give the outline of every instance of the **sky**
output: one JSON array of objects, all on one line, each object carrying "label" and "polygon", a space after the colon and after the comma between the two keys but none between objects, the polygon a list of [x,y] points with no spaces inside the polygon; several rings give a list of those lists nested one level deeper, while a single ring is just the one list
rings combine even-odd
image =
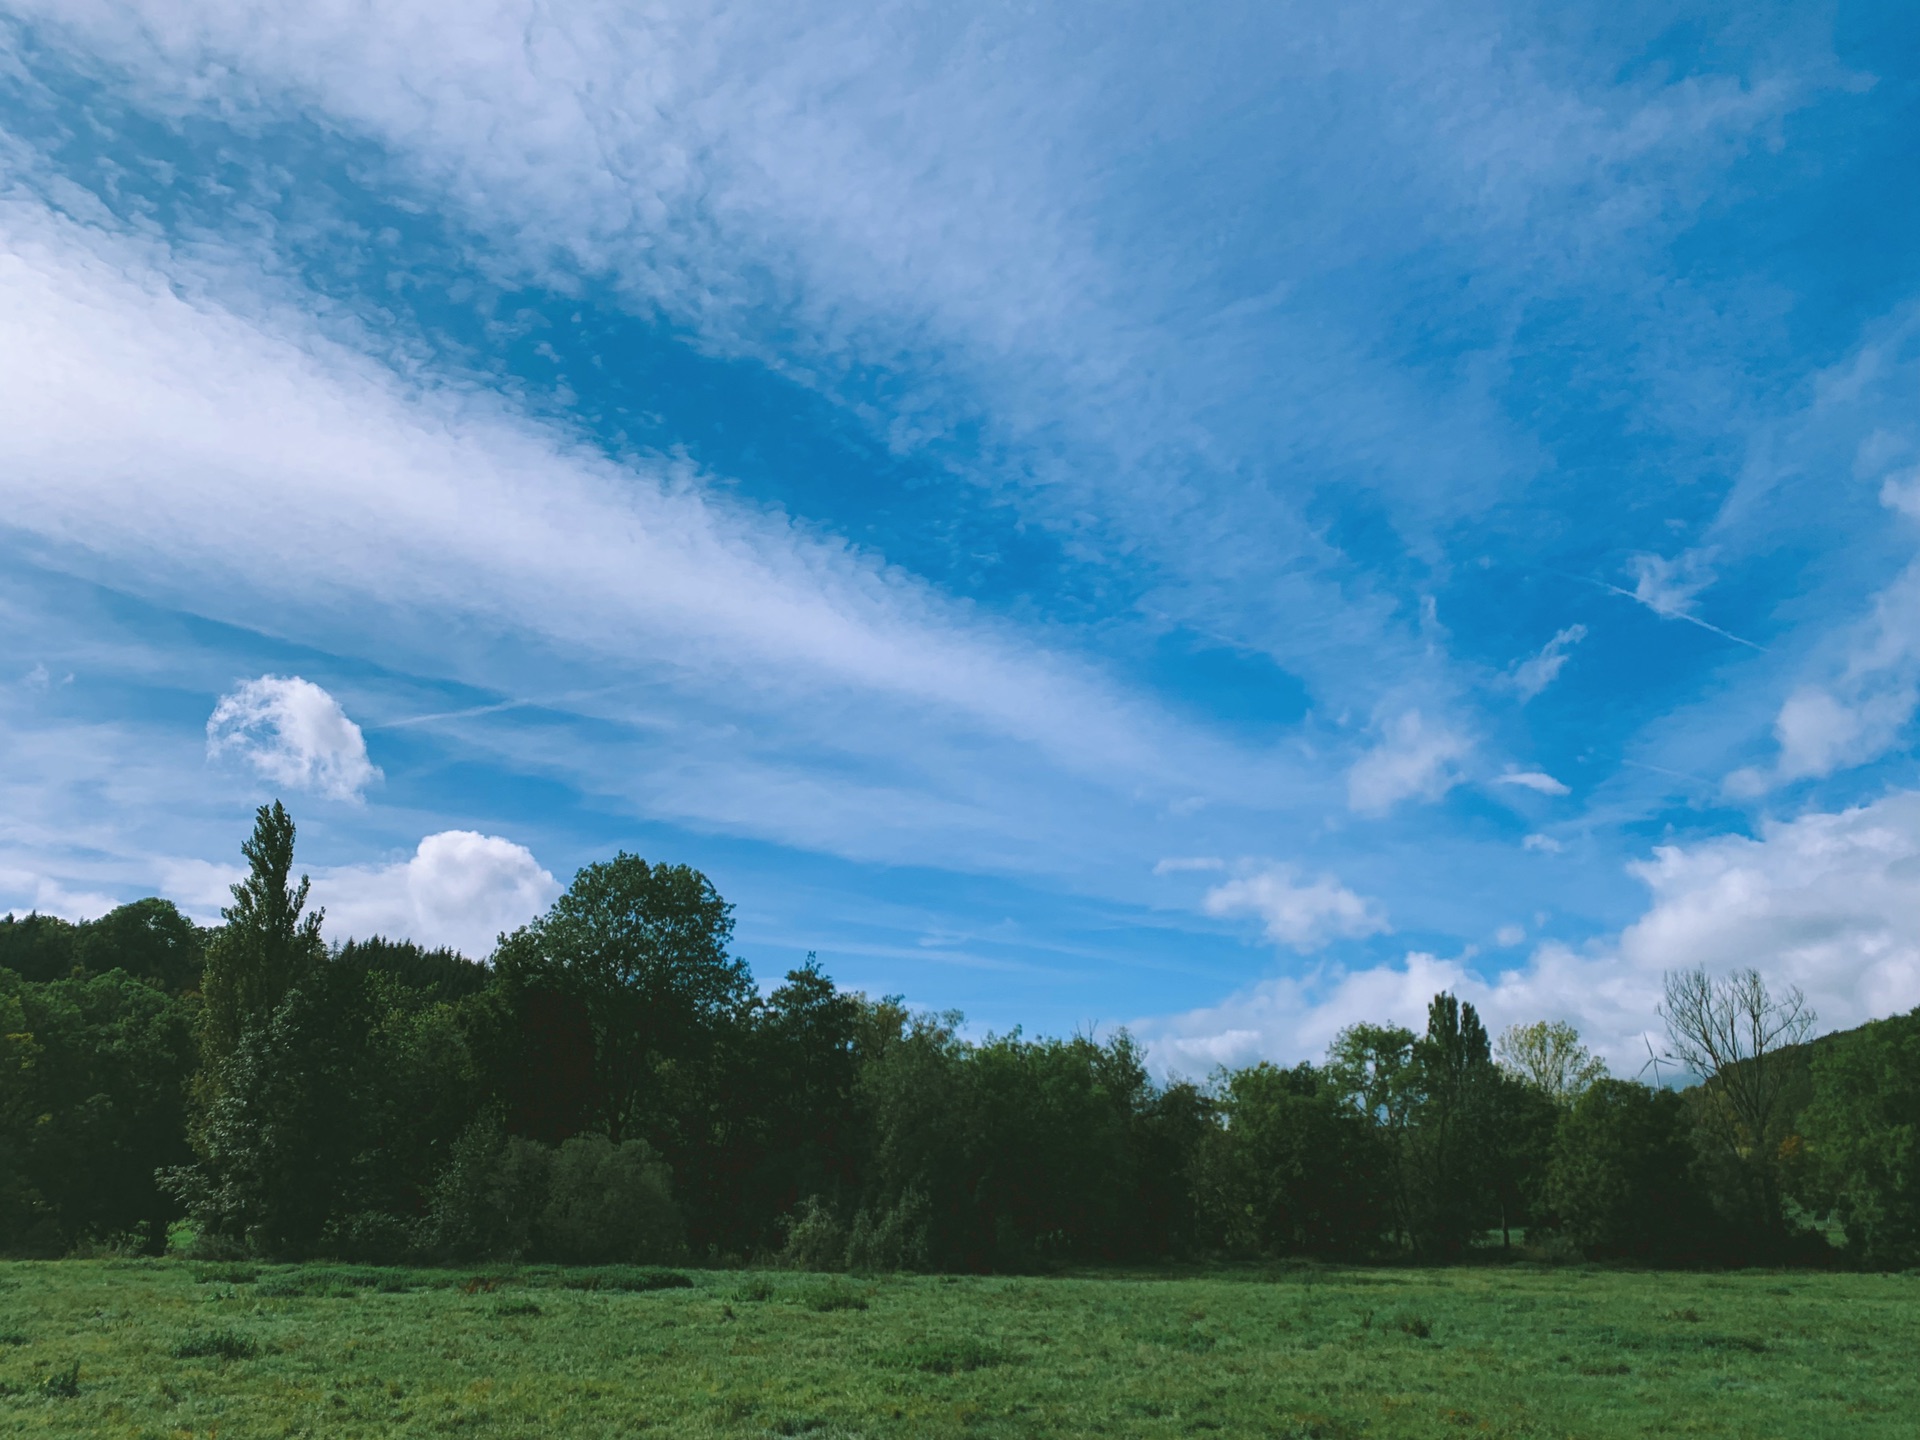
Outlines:
[{"label": "sky", "polygon": [[841,985],[966,1015],[970,1033],[1134,1032],[1163,1074],[1316,1057],[1354,1019],[1418,1021],[1440,988],[1476,1003],[1491,1025],[1564,1018],[1627,1076],[1657,1047],[1662,974],[1750,965],[1804,991],[1827,1029],[1920,1005],[1920,281],[1920,13],[1902,5],[1146,4],[539,3],[535,0],[0,0],[0,908],[84,917],[153,892],[215,920],[257,804],[284,799],[331,938],[401,934],[482,957],[590,863],[623,851],[701,868],[736,907],[736,947],[765,985],[812,953]]}]

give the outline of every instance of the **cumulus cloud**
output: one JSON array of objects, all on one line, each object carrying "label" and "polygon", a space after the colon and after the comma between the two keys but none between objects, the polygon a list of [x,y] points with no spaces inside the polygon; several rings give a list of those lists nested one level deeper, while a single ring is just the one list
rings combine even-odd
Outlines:
[{"label": "cumulus cloud", "polygon": [[1665,972],[1699,965],[1717,973],[1754,965],[1776,985],[1797,985],[1808,995],[1824,1029],[1841,1028],[1920,1005],[1920,792],[1902,792],[1865,806],[1765,825],[1758,837],[1722,836],[1689,846],[1663,846],[1628,868],[1650,890],[1649,908],[1611,942],[1581,950],[1554,943],[1539,946],[1523,964],[1488,976],[1466,962],[1416,951],[1397,964],[1266,979],[1213,1007],[1136,1023],[1162,1069],[1190,1071],[1262,1058],[1317,1059],[1340,1027],[1358,1020],[1390,1020],[1418,1028],[1429,996],[1444,988],[1477,1005],[1491,1029],[1534,1019],[1569,1020],[1619,1074],[1635,1075],[1662,1039],[1657,1012]]},{"label": "cumulus cloud", "polygon": [[269,675],[245,682],[220,699],[206,724],[208,758],[237,757],[275,784],[344,800],[359,799],[365,788],[381,775],[369,760],[362,732],[327,690],[302,678]]},{"label": "cumulus cloud", "polygon": [[379,935],[410,939],[427,946],[449,946],[476,958],[489,953],[497,936],[531,920],[553,900],[561,887],[526,847],[503,838],[456,829],[424,837],[409,860],[378,867],[344,867],[315,874],[312,901],[326,908],[325,933],[333,940]]},{"label": "cumulus cloud", "polygon": [[1495,934],[1495,943],[1505,949],[1521,944],[1526,938],[1526,930],[1521,926],[1514,923],[1500,927]]},{"label": "cumulus cloud", "polygon": [[1565,847],[1562,842],[1543,833],[1535,832],[1525,836],[1522,843],[1523,849],[1532,852],[1555,854],[1562,853]]},{"label": "cumulus cloud", "polygon": [[1219,917],[1253,914],[1261,918],[1268,939],[1303,953],[1323,947],[1334,939],[1357,939],[1391,929],[1379,908],[1326,874],[1305,882],[1292,865],[1273,865],[1231,879],[1207,891],[1202,905],[1207,914]]},{"label": "cumulus cloud", "polygon": [[1455,766],[1472,748],[1465,740],[1446,727],[1427,723],[1418,710],[1408,710],[1381,727],[1381,740],[1352,766],[1348,774],[1349,807],[1362,814],[1382,814],[1409,797],[1436,802],[1462,780]]},{"label": "cumulus cloud", "polygon": [[1517,665],[1511,673],[1511,683],[1524,701],[1534,698],[1554,682],[1569,659],[1572,648],[1586,638],[1588,631],[1585,625],[1576,623],[1559,631],[1533,656]]},{"label": "cumulus cloud", "polygon": [[1496,783],[1518,786],[1551,796],[1563,796],[1571,793],[1566,785],[1549,774],[1539,771],[1510,770],[1497,777]]}]

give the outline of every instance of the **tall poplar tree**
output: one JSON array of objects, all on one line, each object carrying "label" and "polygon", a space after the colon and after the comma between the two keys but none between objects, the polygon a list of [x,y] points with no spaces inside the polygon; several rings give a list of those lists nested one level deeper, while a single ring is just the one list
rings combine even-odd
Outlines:
[{"label": "tall poplar tree", "polygon": [[253,834],[241,847],[250,869],[247,878],[231,887],[234,903],[222,911],[225,923],[208,947],[202,979],[202,1050],[206,1074],[213,1079],[248,1028],[265,1022],[292,986],[325,958],[320,928],[323,911],[304,913],[311,881],[303,874],[296,885],[291,883],[296,828],[278,800],[257,810]]}]

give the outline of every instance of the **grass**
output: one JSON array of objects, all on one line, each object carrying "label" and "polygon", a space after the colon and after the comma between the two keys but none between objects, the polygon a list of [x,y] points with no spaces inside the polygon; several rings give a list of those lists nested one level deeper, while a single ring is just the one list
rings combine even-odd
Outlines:
[{"label": "grass", "polygon": [[487,1273],[248,1265],[219,1276],[180,1261],[95,1260],[0,1264],[0,1436],[178,1437],[597,1436],[1187,1436],[1207,1433],[1321,1440],[1504,1437],[1911,1437],[1920,1401],[1920,1276],[1641,1273],[1595,1269],[1350,1270],[1315,1268],[1053,1278],[838,1277],[617,1270],[495,1269]]}]

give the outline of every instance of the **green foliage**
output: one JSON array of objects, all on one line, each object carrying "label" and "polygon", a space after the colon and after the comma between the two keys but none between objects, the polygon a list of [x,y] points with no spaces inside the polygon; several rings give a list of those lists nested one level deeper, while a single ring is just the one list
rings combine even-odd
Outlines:
[{"label": "green foliage", "polygon": [[591,1029],[599,1112],[592,1121],[614,1139],[664,1129],[670,1149],[700,1109],[717,1036],[740,1019],[752,996],[746,965],[726,953],[732,930],[731,910],[704,875],[686,866],[652,865],[624,852],[611,861],[584,867],[546,916],[504,939],[494,961],[504,980],[518,990],[548,989],[581,1002]]},{"label": "green foliage", "polygon": [[250,866],[247,878],[232,887],[233,904],[222,911],[225,924],[208,947],[202,977],[204,1054],[209,1078],[218,1085],[222,1070],[248,1028],[261,1023],[278,1008],[291,987],[318,966],[326,952],[320,935],[321,911],[303,915],[310,884],[306,876],[291,884],[296,826],[278,801],[258,809],[253,832],[241,849]]},{"label": "green foliage", "polygon": [[34,982],[44,982],[68,977],[75,964],[75,924],[58,917],[41,915],[36,912],[20,918],[10,913],[0,916],[0,969],[11,970],[20,978]]},{"label": "green foliage", "polygon": [[1577,1029],[1564,1022],[1537,1021],[1508,1027],[1495,1045],[1495,1054],[1502,1071],[1539,1093],[1558,1108],[1570,1107],[1589,1086],[1608,1076],[1606,1065],[1581,1044]]},{"label": "green foliage", "polygon": [[[200,966],[202,934],[163,900],[140,901],[82,927],[33,916],[1,924],[0,1008],[0,1246],[21,1253],[128,1254],[161,1246],[196,1260],[653,1262],[688,1253],[722,1265],[777,1252],[792,1267],[880,1275],[923,1269],[1003,1273],[1172,1257],[1453,1258],[1548,1227],[1594,1256],[1787,1259],[1769,1185],[1839,1219],[1861,1263],[1898,1264],[1915,1256],[1915,1043],[1897,1027],[1821,1043],[1817,1073],[1791,1048],[1733,1060],[1680,1100],[1595,1080],[1595,1062],[1564,1023],[1514,1027],[1495,1058],[1473,1006],[1436,995],[1423,1033],[1366,1023],[1341,1032],[1322,1067],[1257,1064],[1196,1083],[1155,1083],[1130,1037],[963,1040],[959,1021],[840,991],[811,956],[762,999],[730,946],[732,910],[699,872],[624,855],[584,869],[546,915],[502,941],[490,965],[380,936],[326,949],[293,864],[294,823],[278,804],[261,808],[244,849],[250,868]],[[1726,1049],[1714,1025],[1752,1010],[1784,1036],[1807,1018],[1750,976],[1731,992],[1696,977],[1704,1047]],[[1700,1133],[1719,1137],[1696,1164],[1685,1153]],[[1713,1250],[1702,1241],[1708,1208],[1721,1217]]]},{"label": "green foliage", "polygon": [[0,969],[10,969],[23,980],[42,983],[69,978],[75,971],[98,976],[117,969],[176,993],[197,987],[206,935],[165,899],[148,898],[115,908],[96,920],[76,924],[50,915],[0,916]]},{"label": "green foliage", "polygon": [[789,1219],[785,1244],[777,1258],[784,1268],[808,1271],[837,1271],[846,1268],[848,1233],[829,1206],[816,1195],[805,1199]]},{"label": "green foliage", "polygon": [[1799,1120],[1811,1171],[1801,1188],[1818,1207],[1832,1211],[1844,1226],[1850,1252],[1860,1263],[1880,1267],[1920,1266],[1920,1009],[1910,1014],[1869,1024],[1819,1046],[1811,1058],[1813,1099]]},{"label": "green foliage", "polygon": [[419,1244],[425,1254],[457,1260],[530,1258],[576,1264],[667,1260],[683,1249],[682,1223],[672,1200],[670,1171],[643,1140],[614,1143],[602,1135],[576,1135],[557,1147],[503,1133],[494,1117],[482,1117],[461,1136],[433,1192]]},{"label": "green foliage", "polygon": [[155,1182],[155,1169],[185,1160],[187,1088],[195,1060],[193,1003],[118,971],[32,984],[0,970],[0,1251],[59,1254],[84,1241],[133,1234],[160,1237],[177,1209]]},{"label": "green foliage", "polygon": [[1200,1159],[1200,1182],[1215,1236],[1231,1252],[1249,1255],[1364,1255],[1378,1250],[1391,1229],[1392,1217],[1378,1178],[1389,1159],[1386,1137],[1349,1102],[1347,1092],[1324,1072],[1305,1064],[1287,1070],[1263,1063],[1226,1075],[1219,1103],[1224,1125],[1208,1131]]},{"label": "green foliage", "polygon": [[643,1139],[615,1143],[603,1135],[581,1135],[566,1140],[552,1157],[547,1196],[535,1237],[538,1255],[567,1263],[660,1261],[673,1258],[682,1247],[682,1226],[670,1194],[670,1173]]},{"label": "green foliage", "polygon": [[1567,1238],[1589,1256],[1650,1261],[1693,1261],[1703,1257],[1707,1208],[1694,1175],[1693,1123],[1685,1102],[1676,1093],[1607,1078],[1593,1084],[1577,1100],[1556,1133],[1545,1196]]}]

